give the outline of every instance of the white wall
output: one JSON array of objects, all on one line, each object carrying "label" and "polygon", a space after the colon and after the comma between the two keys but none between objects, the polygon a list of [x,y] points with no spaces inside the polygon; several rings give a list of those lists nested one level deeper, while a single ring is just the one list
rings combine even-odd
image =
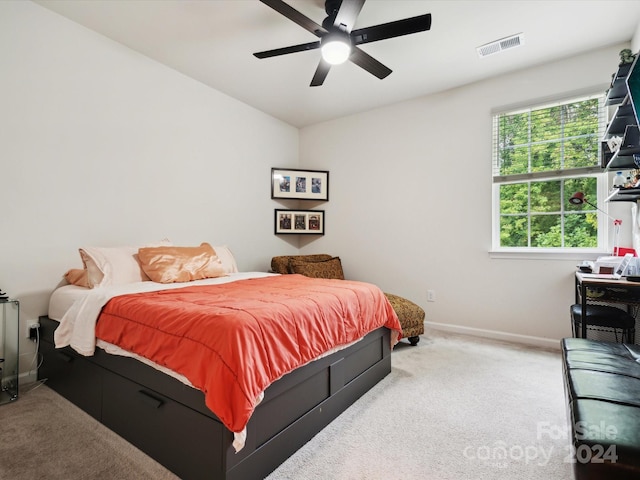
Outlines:
[{"label": "white wall", "polygon": [[[48,297],[67,269],[81,266],[77,250],[82,245],[110,246],[142,243],[167,237],[178,245],[196,245],[203,241],[230,246],[242,270],[267,270],[273,253],[294,253],[298,246],[273,235],[273,208],[280,206],[270,199],[269,179],[271,166],[298,164],[298,130],[123,47],[33,3],[21,2],[0,2],[0,192],[0,288],[21,301],[21,332],[47,310]],[[28,368],[33,356],[34,345],[21,337],[21,370]]]},{"label": "white wall", "polygon": [[[449,329],[547,345],[557,345],[560,338],[570,335],[569,306],[573,301],[573,275],[576,259],[536,260],[493,258],[488,253],[491,246],[491,161],[492,109],[594,87],[596,91],[605,91],[619,60],[618,52],[627,45],[619,45],[502,77],[302,129],[300,138],[302,166],[321,164],[330,171],[330,202],[326,204],[326,235],[321,240],[302,247],[303,253],[326,252],[341,256],[347,277],[376,283],[386,291],[407,297],[425,308],[428,321]],[[426,302],[427,289],[435,290],[436,302]]]}]

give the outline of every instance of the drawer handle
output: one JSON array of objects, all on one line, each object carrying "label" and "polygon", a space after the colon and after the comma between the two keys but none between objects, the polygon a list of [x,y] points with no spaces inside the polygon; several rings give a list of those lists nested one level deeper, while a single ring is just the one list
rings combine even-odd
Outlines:
[{"label": "drawer handle", "polygon": [[164,402],[163,400],[143,390],[139,390],[138,394],[140,394],[143,401],[152,407],[157,409],[158,408],[162,406]]},{"label": "drawer handle", "polygon": [[59,358],[64,361],[64,362],[69,363],[73,362],[74,358],[73,356],[69,354],[64,352],[58,351],[57,354],[58,358]]}]

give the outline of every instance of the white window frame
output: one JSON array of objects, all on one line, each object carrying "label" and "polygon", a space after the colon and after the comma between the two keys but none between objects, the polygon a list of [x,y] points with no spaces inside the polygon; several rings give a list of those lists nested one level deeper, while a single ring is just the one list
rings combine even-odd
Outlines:
[{"label": "white window frame", "polygon": [[598,208],[607,211],[606,207],[603,208],[603,202],[608,194],[608,174],[599,166],[583,168],[579,175],[570,171],[555,171],[515,176],[513,181],[506,180],[496,181],[494,174],[497,168],[497,147],[496,122],[500,115],[517,113],[523,111],[552,107],[558,105],[577,102],[591,98],[599,98],[604,114],[600,119],[598,138],[601,139],[606,125],[606,106],[604,106],[604,94],[594,92],[561,97],[555,100],[533,101],[518,106],[506,107],[492,111],[492,154],[491,158],[492,166],[492,246],[490,252],[491,257],[504,258],[555,258],[559,256],[566,258],[584,259],[586,255],[600,255],[610,251],[611,236],[612,228],[608,217],[597,211],[598,224],[597,247],[589,248],[563,247],[548,248],[532,247],[501,247],[500,242],[500,185],[511,183],[523,183],[529,181],[537,181],[591,177],[596,178],[597,182]]}]

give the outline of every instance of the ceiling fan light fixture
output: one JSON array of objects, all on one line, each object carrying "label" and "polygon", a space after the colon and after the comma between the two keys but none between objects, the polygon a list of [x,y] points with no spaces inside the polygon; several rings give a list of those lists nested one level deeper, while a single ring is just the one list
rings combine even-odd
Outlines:
[{"label": "ceiling fan light fixture", "polygon": [[[320,40],[283,48],[279,48],[253,53],[255,57],[262,59],[311,50],[320,49],[321,57],[309,87],[316,87],[323,84],[332,66],[349,61],[380,79],[386,78],[392,70],[359,48],[360,44],[369,43],[426,31],[431,28],[432,14],[425,14],[353,30],[360,12],[366,0],[324,0],[327,16],[320,25],[291,6],[284,0],[259,0],[263,3],[317,37]],[[321,0],[314,0],[318,4]]]},{"label": "ceiling fan light fixture", "polygon": [[351,54],[351,44],[348,37],[340,35],[329,35],[322,39],[321,51],[322,57],[326,62],[332,65],[338,65],[343,63],[348,60],[348,59]]}]

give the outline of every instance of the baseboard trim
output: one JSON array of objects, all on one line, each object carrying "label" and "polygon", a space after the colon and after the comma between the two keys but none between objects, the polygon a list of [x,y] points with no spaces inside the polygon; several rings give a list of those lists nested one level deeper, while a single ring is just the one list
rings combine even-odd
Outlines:
[{"label": "baseboard trim", "polygon": [[19,387],[33,383],[37,381],[37,371],[33,371],[31,372],[24,372],[19,374],[18,377],[18,383]]},{"label": "baseboard trim", "polygon": [[437,330],[485,338],[522,344],[556,350],[560,350],[560,339],[552,339],[504,332],[477,328],[426,321],[425,326]]}]

